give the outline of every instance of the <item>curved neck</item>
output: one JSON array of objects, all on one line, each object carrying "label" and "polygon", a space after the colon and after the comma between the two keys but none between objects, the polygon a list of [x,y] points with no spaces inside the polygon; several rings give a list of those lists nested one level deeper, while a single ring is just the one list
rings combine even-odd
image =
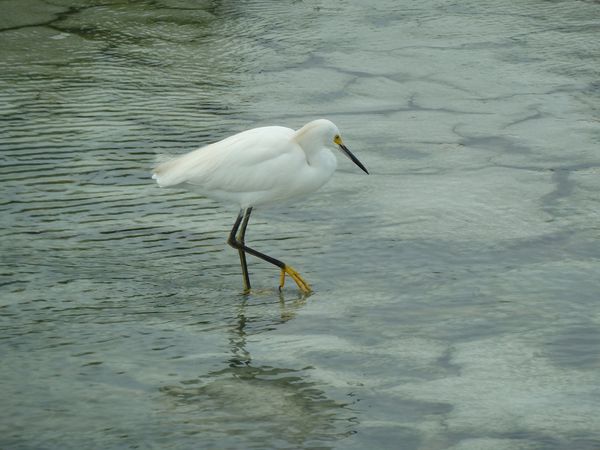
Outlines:
[{"label": "curved neck", "polygon": [[304,126],[295,132],[293,139],[300,145],[309,157],[315,155],[321,151],[328,144],[325,140],[322,131],[312,123],[309,123]]}]

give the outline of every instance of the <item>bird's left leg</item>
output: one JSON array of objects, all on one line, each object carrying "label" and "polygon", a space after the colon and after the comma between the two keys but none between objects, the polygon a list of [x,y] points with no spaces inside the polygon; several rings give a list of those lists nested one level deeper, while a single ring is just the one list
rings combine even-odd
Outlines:
[{"label": "bird's left leg", "polygon": [[[243,250],[244,244],[239,242],[239,236],[241,235],[242,240],[244,239],[245,231],[249,218],[249,213],[247,209],[246,210],[242,209],[239,213],[237,218],[231,231],[227,242],[231,246],[237,249],[239,253],[244,284],[244,292],[249,292],[251,288],[245,254]],[[241,224],[243,226],[238,236],[238,231]]]},{"label": "bird's left leg", "polygon": [[250,286],[250,282],[245,253],[242,249],[245,245],[245,235],[247,226],[249,221],[250,215],[252,209],[251,207],[244,210],[241,226],[239,233],[236,238],[237,242],[241,244],[241,248],[238,249],[239,254],[241,263],[244,280],[245,291],[249,291],[251,287]]},{"label": "bird's left leg", "polygon": [[[281,261],[270,256],[257,251],[245,245],[245,233],[252,210],[251,207],[240,212],[232,230],[228,241],[229,245],[237,249],[240,253],[240,258],[242,262],[242,268],[247,277],[247,267],[245,270],[245,253],[248,253],[275,265],[281,269],[280,282],[279,289],[283,288],[286,274],[290,276],[294,280],[301,291],[306,294],[312,291],[309,284],[303,279],[297,271]],[[246,290],[249,290],[249,280],[245,281]],[[237,232],[241,223],[242,227],[238,235]]]}]

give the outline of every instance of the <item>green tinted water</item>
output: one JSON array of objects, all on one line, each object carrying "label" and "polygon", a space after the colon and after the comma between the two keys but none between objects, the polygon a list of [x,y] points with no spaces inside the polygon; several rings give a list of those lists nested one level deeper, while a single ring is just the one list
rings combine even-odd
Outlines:
[{"label": "green tinted water", "polygon": [[[4,0],[0,2],[0,177],[2,189],[0,284],[0,447],[9,449],[154,448],[216,448],[591,449],[599,447],[600,283],[598,194],[600,182],[597,64],[597,2],[482,2],[450,3],[290,1],[281,2]],[[224,243],[238,211],[187,193],[159,189],[148,176],[158,153],[179,154],[255,125],[278,124],[296,128],[316,117],[328,117],[341,128],[346,143],[372,172],[367,177],[343,158],[332,182],[304,203],[255,213],[247,237],[255,247],[294,265],[316,289],[305,299],[290,284],[282,294],[277,291],[278,271],[259,260],[249,260],[254,292],[244,297],[237,254]]]}]

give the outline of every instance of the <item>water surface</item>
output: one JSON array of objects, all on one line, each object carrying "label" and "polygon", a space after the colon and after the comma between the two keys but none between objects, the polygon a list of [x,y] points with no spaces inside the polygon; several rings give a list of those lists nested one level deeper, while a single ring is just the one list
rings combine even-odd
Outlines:
[{"label": "water surface", "polygon": [[[600,447],[600,316],[599,173],[598,3],[593,1],[408,2],[242,1],[1,0],[0,29],[0,177],[2,188],[0,279],[0,447],[15,449],[147,448],[213,448],[592,449]],[[244,296],[237,254],[224,243],[238,211],[189,193],[159,189],[148,176],[158,154],[179,154],[253,126],[279,124],[296,128],[315,117],[328,117],[340,127],[346,143],[372,173],[367,177],[344,158],[331,184],[303,203],[254,213],[247,238],[254,246],[295,266],[315,288],[315,294],[302,298],[291,282],[281,294],[277,291],[278,271],[259,260],[249,260],[254,292]]]}]

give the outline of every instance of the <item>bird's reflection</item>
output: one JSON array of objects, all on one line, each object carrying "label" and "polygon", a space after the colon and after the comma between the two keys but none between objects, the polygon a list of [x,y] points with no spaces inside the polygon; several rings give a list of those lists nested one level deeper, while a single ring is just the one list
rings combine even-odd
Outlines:
[{"label": "bird's reflection", "polygon": [[[250,354],[246,349],[246,340],[248,333],[252,334],[256,334],[274,329],[278,326],[294,318],[299,310],[304,306],[308,297],[306,294],[302,294],[290,301],[286,301],[283,293],[278,291],[279,305],[279,319],[264,317],[269,311],[263,310],[260,315],[248,316],[250,308],[256,304],[256,298],[251,294],[244,294],[242,299],[237,309],[236,319],[232,327],[229,339],[232,357],[229,360],[229,368],[249,366],[251,362],[251,358]],[[268,302],[268,308],[272,310],[272,303]]]},{"label": "bird's reflection", "polygon": [[261,303],[261,295],[246,294],[237,305],[228,334],[230,354],[224,361],[225,367],[199,376],[197,382],[183,381],[177,385],[164,387],[162,391],[170,400],[173,409],[184,411],[188,427],[197,426],[196,431],[204,437],[211,436],[214,440],[211,445],[219,446],[220,439],[234,435],[245,442],[247,448],[271,448],[285,441],[287,446],[298,447],[308,441],[312,443],[319,442],[319,448],[328,448],[337,440],[352,433],[355,424],[350,412],[343,404],[329,398],[310,378],[311,367],[291,368],[256,364],[247,347],[248,339],[277,328],[293,319],[306,302],[305,296],[286,301],[281,294],[277,313],[273,314],[273,297],[266,303]]}]

